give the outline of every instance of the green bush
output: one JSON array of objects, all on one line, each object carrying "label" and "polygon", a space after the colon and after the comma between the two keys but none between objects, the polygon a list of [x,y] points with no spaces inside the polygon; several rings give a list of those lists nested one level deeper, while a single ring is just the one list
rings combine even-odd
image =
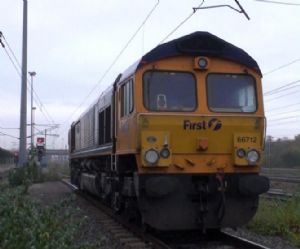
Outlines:
[{"label": "green bush", "polygon": [[41,206],[39,203],[33,202],[27,194],[27,190],[30,184],[37,182],[42,182],[48,180],[59,180],[59,172],[56,167],[51,167],[47,168],[47,172],[43,172],[35,163],[30,162],[25,166],[14,169],[9,175],[9,184],[4,184],[0,182],[0,249],[78,249],[101,249],[105,243],[102,236],[91,242],[80,240],[80,234],[83,227],[88,227],[88,221],[83,217],[79,209],[74,208],[73,199],[64,200],[57,204],[47,207]]},{"label": "green bush", "polygon": [[38,167],[34,161],[27,163],[25,166],[21,167],[15,168],[11,171],[10,172],[8,178],[10,186],[17,186],[21,185],[28,186],[32,183],[38,182],[42,182],[43,180],[43,176],[40,169]]},{"label": "green bush", "polygon": [[101,238],[94,242],[78,241],[82,225],[86,224],[87,220],[80,215],[80,210],[75,208],[72,204],[74,200],[71,198],[63,201],[50,207],[45,207],[31,200],[24,192],[24,186],[12,188],[2,185],[0,188],[1,192],[0,197],[0,248],[11,249],[86,249],[101,248],[102,242]]},{"label": "green bush", "polygon": [[268,200],[261,200],[261,202],[257,213],[253,220],[249,223],[247,227],[251,230],[264,235],[269,235],[273,236],[276,235],[284,237],[291,241],[295,246],[300,246],[300,198],[296,196],[285,202],[277,200],[270,201]]},{"label": "green bush", "polygon": [[74,238],[76,231],[76,227],[74,224],[70,225],[70,221],[66,222],[70,217],[70,210],[64,209],[68,203],[64,202],[50,208],[43,208],[29,199],[28,196],[24,195],[24,186],[12,189],[10,188],[2,188],[0,199],[0,248],[12,249],[31,248],[39,249],[40,248],[69,248]]},{"label": "green bush", "polygon": [[63,172],[67,172],[65,168],[67,168],[60,165],[56,164],[49,165],[48,167],[44,168],[39,167],[34,161],[28,162],[25,166],[16,168],[11,171],[10,171],[8,179],[10,184],[10,186],[19,186],[21,185],[28,186],[33,183],[36,183],[48,181],[56,181],[61,179],[62,177]]}]

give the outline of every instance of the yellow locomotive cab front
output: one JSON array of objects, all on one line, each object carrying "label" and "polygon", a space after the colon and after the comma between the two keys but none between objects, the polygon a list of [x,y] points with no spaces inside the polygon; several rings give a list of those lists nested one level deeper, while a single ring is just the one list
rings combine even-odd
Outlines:
[{"label": "yellow locomotive cab front", "polygon": [[219,59],[205,57],[206,62],[194,63],[203,57],[189,57],[183,56],[157,62],[138,71],[136,78],[136,86],[138,94],[137,99],[139,113],[137,119],[139,132],[137,161],[140,173],[157,173],[161,172],[174,173],[215,173],[220,171],[226,173],[245,172],[252,173],[259,172],[262,158],[265,124],[263,112],[260,75],[256,72],[238,64]]}]

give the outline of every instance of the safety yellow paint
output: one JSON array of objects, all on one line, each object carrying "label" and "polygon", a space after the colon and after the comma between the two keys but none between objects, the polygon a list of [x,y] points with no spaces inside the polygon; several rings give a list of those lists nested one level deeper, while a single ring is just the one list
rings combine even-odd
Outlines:
[{"label": "safety yellow paint", "polygon": [[[171,152],[170,142],[170,138],[169,131],[144,131],[144,130],[140,133],[142,134],[141,139],[142,140],[141,155],[142,165],[145,167],[154,167],[152,166],[159,167],[167,167],[171,165],[172,151]],[[163,158],[161,155],[156,165],[149,164],[145,159],[145,153],[151,149],[157,151],[158,155],[164,149],[169,149],[171,155],[167,158]]]},{"label": "safety yellow paint", "polygon": [[[241,147],[246,149],[254,148],[260,152],[263,150],[265,123],[261,81],[261,77],[256,71],[239,64],[214,57],[208,57],[209,61],[208,68],[204,70],[195,70],[195,58],[191,56],[181,56],[165,59],[140,67],[134,76],[134,110],[117,128],[117,154],[131,153],[135,154],[139,173],[166,173],[175,174],[214,173],[218,172],[235,173],[259,172],[261,160],[257,165],[249,165],[245,159],[241,160],[236,157],[236,150]],[[152,112],[146,109],[143,103],[143,75],[147,70],[181,71],[194,73],[197,83],[197,106],[195,112]],[[218,113],[210,111],[207,105],[206,88],[206,78],[209,73],[226,73],[249,74],[256,80],[257,109],[255,113]],[[162,147],[167,133],[169,146],[171,153],[169,160],[160,160],[156,165],[147,165],[144,159],[144,152],[152,147],[159,151]],[[208,140],[207,149],[199,150],[199,141]],[[147,139],[150,135],[158,138],[153,145]],[[252,141],[246,141],[238,140],[239,137],[253,137]]]}]

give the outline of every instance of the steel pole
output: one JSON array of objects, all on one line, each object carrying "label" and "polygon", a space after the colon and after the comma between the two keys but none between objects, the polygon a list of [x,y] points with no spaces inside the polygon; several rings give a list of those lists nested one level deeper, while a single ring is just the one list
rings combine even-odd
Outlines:
[{"label": "steel pole", "polygon": [[35,113],[36,107],[33,107],[32,110],[32,117],[33,115],[32,122],[32,130],[33,134],[32,132],[33,147],[34,148],[35,147],[34,143],[35,143],[34,137],[35,139],[34,133],[35,119]]},{"label": "steel pole", "polygon": [[34,121],[33,108],[34,110],[33,103],[33,78],[36,74],[36,72],[32,71],[33,72],[28,72],[31,78],[31,149],[35,148],[34,147]]},{"label": "steel pole", "polygon": [[22,54],[22,74],[21,87],[20,120],[20,133],[19,154],[19,166],[24,166],[27,161],[26,136],[27,138],[27,0],[23,0],[23,33]]},{"label": "steel pole", "polygon": [[31,77],[31,149],[33,149],[33,133],[34,135],[33,126],[33,74]]}]

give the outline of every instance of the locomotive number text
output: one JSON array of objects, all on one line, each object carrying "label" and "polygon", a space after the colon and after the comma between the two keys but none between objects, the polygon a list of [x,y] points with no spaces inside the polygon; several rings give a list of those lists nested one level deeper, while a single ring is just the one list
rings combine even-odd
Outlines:
[{"label": "locomotive number text", "polygon": [[256,143],[257,141],[257,137],[256,137],[241,136],[237,137],[237,142],[240,143]]}]

